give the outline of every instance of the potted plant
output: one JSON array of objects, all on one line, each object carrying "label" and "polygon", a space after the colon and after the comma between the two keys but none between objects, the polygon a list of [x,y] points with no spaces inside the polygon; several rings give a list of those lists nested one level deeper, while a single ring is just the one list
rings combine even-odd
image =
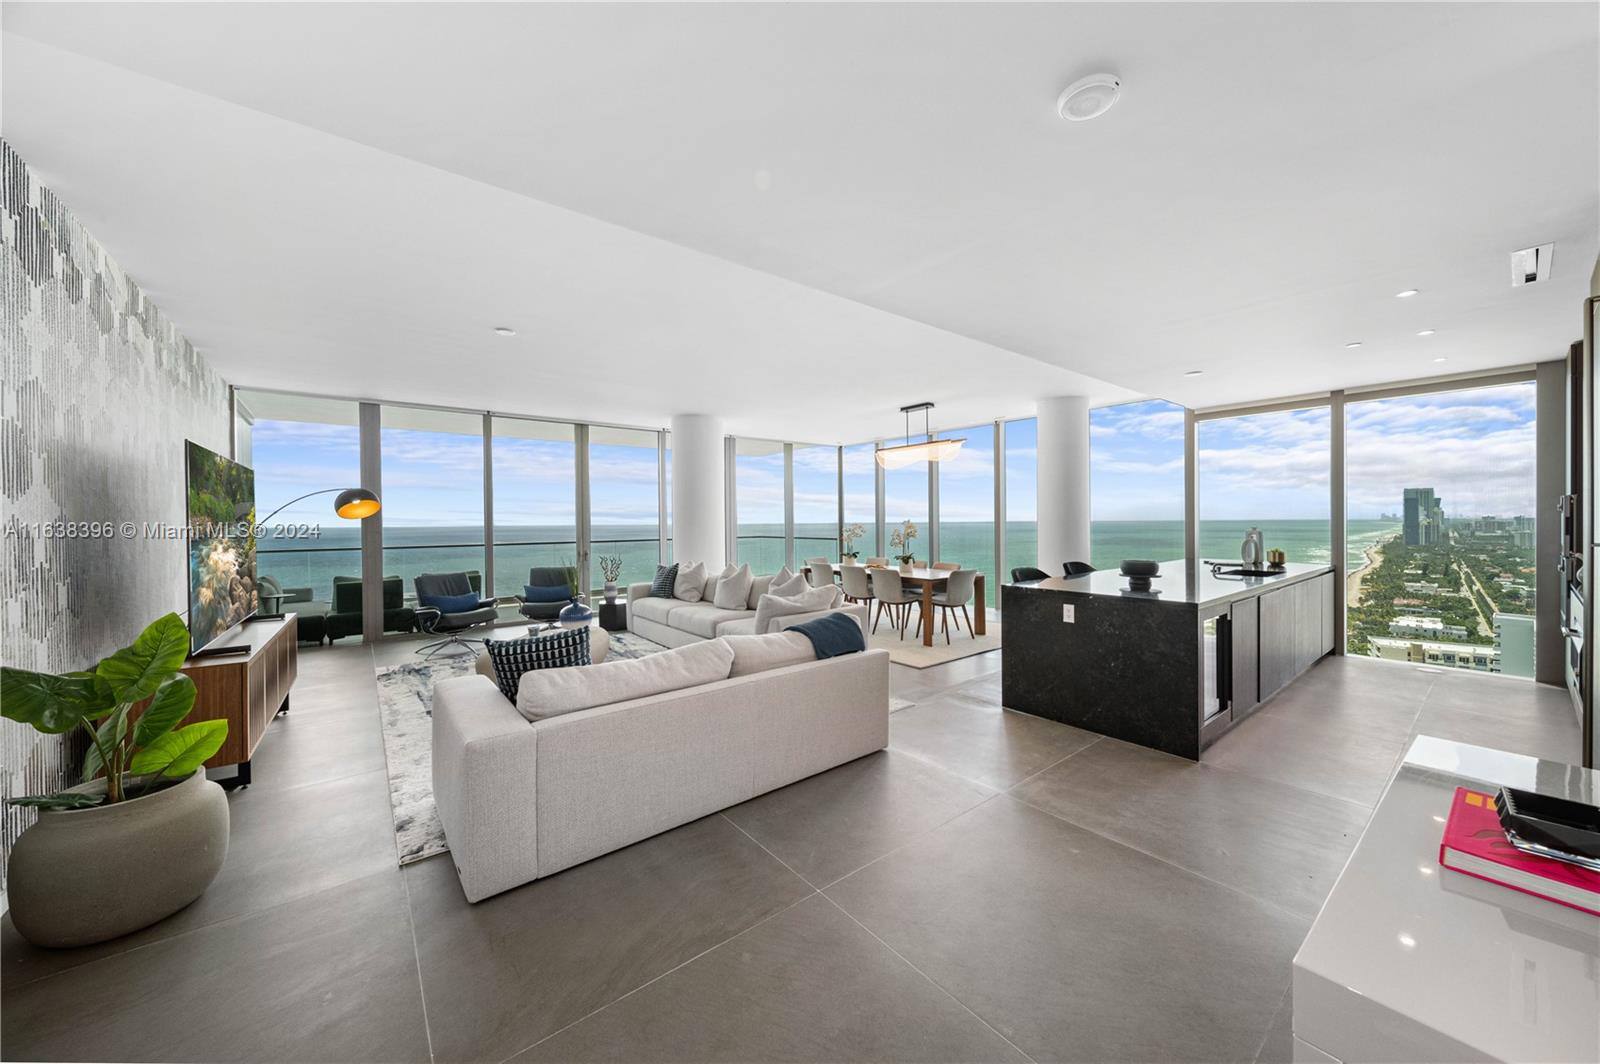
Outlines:
[{"label": "potted plant", "polygon": [[13,925],[30,942],[47,947],[80,946],[115,938],[154,923],[195,900],[213,880],[224,861],[229,837],[229,806],[221,787],[205,778],[203,762],[221,748],[228,729],[226,720],[208,720],[177,728],[192,709],[197,692],[191,679],[179,671],[189,652],[189,633],[182,619],[171,613],[155,621],[130,645],[102,660],[93,670],[56,675],[6,667],[0,670],[0,713],[50,735],[82,729],[91,740],[82,767],[83,783],[56,794],[11,799],[11,804],[38,808],[39,820],[20,835],[11,855],[7,886]]},{"label": "potted plant", "polygon": [[588,624],[594,615],[587,603],[582,589],[579,569],[569,562],[563,567],[566,577],[572,601],[559,612],[558,619],[561,624],[568,625]]},{"label": "potted plant", "polygon": [[624,562],[620,556],[602,556],[598,559],[604,581],[604,592],[607,605],[615,603],[618,588],[617,583]]},{"label": "potted plant", "polygon": [[852,562],[858,559],[859,555],[854,546],[855,542],[864,536],[864,528],[862,524],[856,523],[844,527],[841,532],[841,538],[843,546],[841,557],[842,561]]},{"label": "potted plant", "polygon": [[909,574],[912,570],[915,560],[913,541],[918,535],[918,529],[912,521],[907,520],[890,534],[890,546],[900,552],[893,555],[899,563],[899,571],[903,574]]}]

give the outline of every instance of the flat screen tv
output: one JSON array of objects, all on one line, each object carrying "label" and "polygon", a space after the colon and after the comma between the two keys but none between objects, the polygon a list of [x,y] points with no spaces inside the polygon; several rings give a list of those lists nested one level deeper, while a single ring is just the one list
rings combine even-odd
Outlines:
[{"label": "flat screen tv", "polygon": [[253,470],[191,441],[186,441],[186,485],[188,540],[188,583],[189,625],[192,653],[199,652],[258,611]]}]

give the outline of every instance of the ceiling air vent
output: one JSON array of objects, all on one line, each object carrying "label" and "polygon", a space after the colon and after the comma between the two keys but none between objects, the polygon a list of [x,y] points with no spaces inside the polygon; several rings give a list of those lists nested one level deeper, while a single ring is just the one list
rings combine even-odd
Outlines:
[{"label": "ceiling air vent", "polygon": [[1554,245],[1550,243],[1516,251],[1511,254],[1512,287],[1517,287],[1546,281],[1549,277]]}]

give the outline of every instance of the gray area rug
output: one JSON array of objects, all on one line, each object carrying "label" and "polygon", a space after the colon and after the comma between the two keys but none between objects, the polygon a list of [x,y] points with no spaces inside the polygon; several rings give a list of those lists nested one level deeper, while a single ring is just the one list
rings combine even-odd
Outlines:
[{"label": "gray area rug", "polygon": [[[431,777],[431,697],[435,681],[468,674],[474,667],[477,653],[456,653],[431,659],[377,668],[378,697],[399,865],[403,866],[449,850],[434,804]],[[640,658],[669,649],[629,632],[611,633],[607,660]],[[892,698],[890,708],[893,713],[914,705],[907,699]]]}]

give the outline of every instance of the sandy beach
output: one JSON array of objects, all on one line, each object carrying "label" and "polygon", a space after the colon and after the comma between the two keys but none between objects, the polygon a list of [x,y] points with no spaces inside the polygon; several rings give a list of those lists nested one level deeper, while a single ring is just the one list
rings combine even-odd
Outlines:
[{"label": "sandy beach", "polygon": [[1364,573],[1376,568],[1380,564],[1383,557],[1382,544],[1375,544],[1364,549],[1365,563],[1347,575],[1347,590],[1346,601],[1348,605],[1358,605],[1361,601]]}]

